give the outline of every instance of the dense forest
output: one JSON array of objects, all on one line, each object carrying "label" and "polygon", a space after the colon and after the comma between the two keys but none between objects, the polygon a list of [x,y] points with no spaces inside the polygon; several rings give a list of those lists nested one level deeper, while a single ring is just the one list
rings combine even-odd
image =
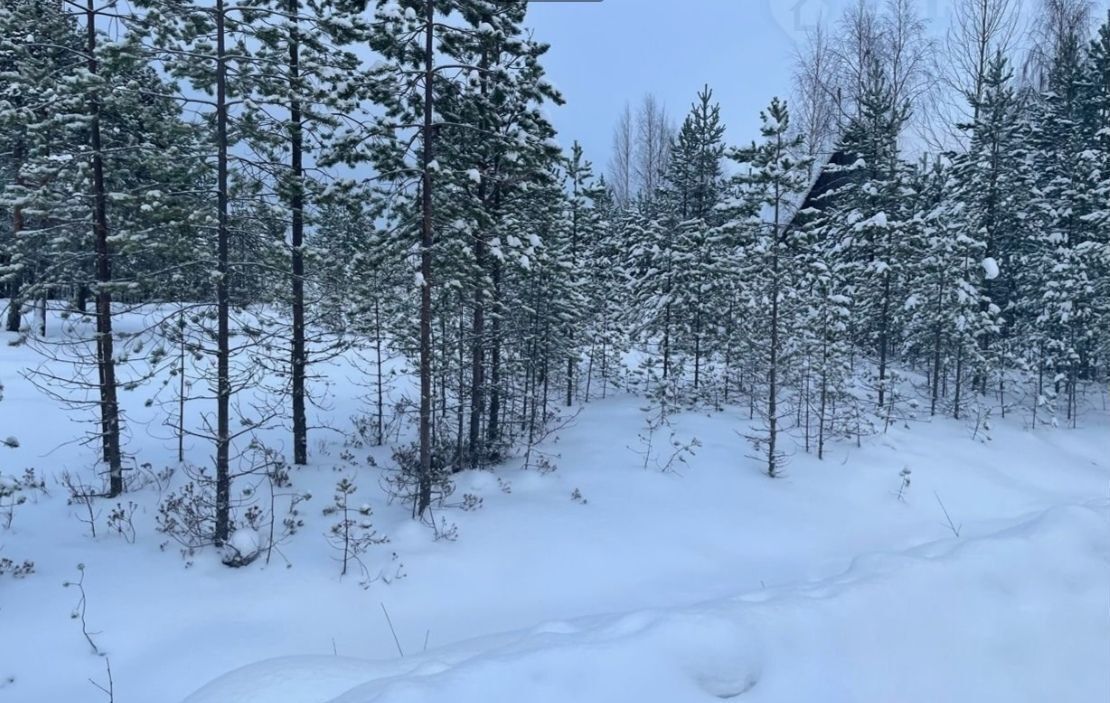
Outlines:
[{"label": "dense forest", "polygon": [[[739,406],[759,422],[757,431],[736,440],[739,453],[755,451],[772,478],[796,450],[822,455],[830,439],[858,439],[913,417],[947,415],[986,428],[993,417],[1023,411],[1031,427],[1071,423],[1099,409],[1090,390],[1107,380],[1110,326],[1110,31],[1082,0],[1045,0],[1026,29],[1013,2],[962,0],[944,40],[931,40],[912,0],[860,4],[812,34],[797,56],[796,82],[762,111],[762,132],[752,144],[730,145],[711,87],[699,91],[679,126],[650,94],[618,118],[606,175],[576,145],[563,151],[543,108],[563,101],[544,76],[545,47],[524,25],[527,3],[486,0],[384,0],[364,6],[341,0],[144,0],[132,6],[63,0],[9,0],[0,11],[0,237],[7,328],[49,360],[32,375],[50,397],[96,414],[87,438],[102,447],[104,496],[124,494],[129,460],[121,393],[138,393],[163,406],[170,426],[184,401],[209,403],[202,425],[176,431],[212,443],[213,467],[195,473],[194,542],[222,545],[244,518],[234,479],[269,467],[256,430],[288,424],[294,465],[309,461],[315,363],[355,347],[376,351],[362,370],[368,391],[367,442],[395,444],[393,490],[421,517],[462,469],[488,467],[536,445],[589,400],[632,388],[650,400],[662,422],[675,408]],[[389,358],[402,358],[414,377],[414,392],[399,403],[386,402]],[[47,308],[60,310],[67,335],[47,329]],[[261,384],[273,391],[263,405],[241,397]],[[139,311],[143,325],[119,328]],[[167,368],[174,380],[149,386]]]}]

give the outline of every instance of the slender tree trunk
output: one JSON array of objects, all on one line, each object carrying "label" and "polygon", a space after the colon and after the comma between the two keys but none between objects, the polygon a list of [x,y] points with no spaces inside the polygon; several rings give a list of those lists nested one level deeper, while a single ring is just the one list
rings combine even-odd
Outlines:
[{"label": "slender tree trunk", "polygon": [[1044,350],[1042,342],[1040,352],[1040,356],[1038,364],[1038,369],[1036,391],[1034,395],[1034,399],[1032,417],[1032,428],[1035,429],[1037,425],[1038,410],[1041,403],[1041,398],[1043,394],[1044,380]]},{"label": "slender tree trunk", "polygon": [[41,290],[37,304],[38,311],[39,337],[44,339],[47,335],[47,317],[49,288],[44,285]]},{"label": "slender tree trunk", "polygon": [[492,304],[493,311],[491,327],[490,352],[490,367],[489,400],[487,430],[487,447],[495,447],[499,442],[501,429],[500,425],[501,395],[500,391],[501,373],[501,321],[498,307],[500,298],[501,265],[495,260],[492,264],[493,299]]},{"label": "slender tree trunk", "polygon": [[883,297],[880,322],[879,343],[879,384],[877,405],[879,409],[883,409],[885,399],[889,341],[889,326],[890,288],[890,278],[889,269],[884,272],[883,289]]},{"label": "slender tree trunk", "polygon": [[932,378],[930,414],[935,417],[937,408],[940,385],[941,370],[942,334],[941,324],[939,320],[943,298],[943,288],[944,280],[942,276],[938,282],[937,305],[936,313],[939,319],[934,327],[934,338]]},{"label": "slender tree trunk", "polygon": [[[667,380],[670,374],[670,359],[671,355],[670,342],[671,305],[669,301],[665,306],[664,315],[664,332],[662,344],[663,358],[663,379]],[[669,296],[669,286],[668,288],[668,298]]]},{"label": "slender tree trunk", "polygon": [[596,353],[596,346],[591,346],[587,367],[584,402],[589,404],[590,398],[594,362]]},{"label": "slender tree trunk", "polygon": [[1001,417],[1005,420],[1006,414],[1005,389],[1005,368],[1003,364],[999,370],[998,388],[999,398],[999,402]]},{"label": "slender tree trunk", "polygon": [[963,349],[962,345],[957,348],[956,358],[955,379],[953,410],[953,418],[958,420],[960,417],[962,397],[961,399],[963,384]]},{"label": "slender tree trunk", "polygon": [[[109,465],[111,454],[109,446],[109,429],[107,423],[107,416],[101,411],[99,423],[101,432],[101,460],[105,465]],[[101,404],[103,403],[103,389],[105,386],[105,381],[103,357],[104,353],[103,346],[99,341],[99,331],[95,346],[98,377],[98,392]]]},{"label": "slender tree trunk", "polygon": [[811,414],[812,406],[811,391],[812,393],[811,379],[809,365],[811,358],[807,361],[807,367],[805,375],[803,395],[804,395],[804,419],[805,449],[806,453],[810,453],[811,443]]},{"label": "slender tree trunk", "polygon": [[[18,333],[20,329],[22,320],[22,302],[20,294],[21,284],[21,274],[16,273],[8,285],[9,304],[6,319],[6,331]],[[24,228],[24,217],[21,205],[15,205],[12,210],[12,242],[13,248]],[[21,145],[17,144],[13,154],[13,161],[18,166],[20,162],[22,151]],[[20,179],[17,168],[16,183],[20,185]],[[6,263],[10,263],[10,257],[6,257]]]},{"label": "slender tree trunk", "polygon": [[[6,331],[19,333],[22,320],[22,302],[20,294],[21,283],[17,276],[9,285],[9,305],[6,318]],[[22,216],[19,208],[16,208],[13,217],[13,233],[18,234],[22,229]]]},{"label": "slender tree trunk", "polygon": [[290,143],[292,189],[290,195],[291,221],[292,295],[292,349],[291,354],[294,463],[298,465],[307,464],[306,371],[306,343],[304,291],[304,188],[302,107],[298,96],[301,89],[299,60],[300,40],[298,25],[299,0],[289,0],[288,6],[291,26],[289,43]]},{"label": "slender tree trunk", "polygon": [[[481,429],[482,418],[485,412],[485,352],[484,348],[485,328],[485,307],[484,282],[486,259],[486,246],[483,234],[475,235],[474,251],[477,281],[475,282],[471,348],[471,371],[469,440],[467,448],[470,468],[475,469],[479,468],[483,460]],[[460,336],[464,332],[460,328]]]},{"label": "slender tree trunk", "polygon": [[701,364],[702,302],[699,295],[697,303],[697,309],[695,313],[694,346],[694,373],[693,386],[696,392],[700,387]]},{"label": "slender tree trunk", "polygon": [[[578,179],[577,174],[573,180],[572,194],[571,243],[570,257],[573,270],[578,271],[580,267],[578,257],[579,217],[578,204]],[[566,396],[565,403],[566,407],[572,406],[573,402],[578,361],[572,349],[567,359],[566,366]],[[574,337],[574,329],[569,327],[567,337],[568,344],[573,343]]]},{"label": "slender tree trunk", "polygon": [[730,392],[732,353],[734,301],[730,296],[726,318],[726,334],[724,346],[723,373],[723,404],[726,405],[730,402]]},{"label": "slender tree trunk", "polygon": [[424,88],[422,138],[421,240],[420,369],[420,405],[419,432],[420,474],[418,480],[418,493],[415,508],[416,515],[421,518],[431,502],[431,466],[432,358],[433,351],[431,342],[432,306],[431,288],[432,282],[433,212],[432,172],[434,128],[433,119],[433,102],[435,6],[434,0],[425,0]]},{"label": "slender tree trunk", "polygon": [[89,287],[86,284],[82,283],[77,286],[74,303],[74,306],[77,312],[84,314],[88,312],[88,302],[90,295]]},{"label": "slender tree trunk", "polygon": [[778,475],[777,449],[778,429],[778,401],[779,327],[780,290],[779,269],[779,206],[776,198],[775,209],[775,220],[772,245],[772,267],[770,341],[768,379],[768,453],[767,471],[769,477],[774,478]]},{"label": "slender tree trunk", "polygon": [[541,367],[541,371],[543,382],[542,405],[541,426],[545,427],[548,420],[549,396],[550,379],[548,357],[549,359],[549,346],[545,341],[544,350],[544,357]]},{"label": "slender tree trunk", "polygon": [[225,38],[225,0],[216,0],[215,16],[216,26],[216,103],[217,173],[218,241],[217,264],[217,423],[216,450],[216,508],[214,541],[219,547],[228,539],[230,531],[230,377],[230,281],[229,252],[228,138],[227,73]]},{"label": "slender tree trunk", "polygon": [[185,317],[183,311],[179,317],[178,330],[181,336],[179,350],[178,409],[178,462],[183,463],[184,459],[185,413],[186,371]]},{"label": "slender tree trunk", "polygon": [[[105,434],[102,441],[109,474],[108,497],[116,497],[124,491],[120,443],[118,401],[112,330],[111,291],[111,262],[108,238],[107,197],[104,173],[100,124],[100,98],[93,92],[89,102],[90,115],[89,130],[92,152],[92,169],[94,196],[94,213],[93,222],[96,245],[97,277],[96,315],[98,358],[100,366],[100,393],[101,427]],[[86,26],[88,61],[88,69],[91,75],[98,75],[98,65],[96,57],[96,10],[93,0],[86,0]],[[45,327],[45,308],[43,323]]]},{"label": "slender tree trunk", "polygon": [[381,446],[384,441],[384,402],[383,379],[382,340],[382,333],[380,307],[380,299],[375,296],[374,305],[374,310],[376,369],[377,412],[376,433],[376,445]]},{"label": "slender tree trunk", "polygon": [[[465,309],[463,303],[461,294],[458,319],[458,400],[456,414],[456,457],[453,467],[455,471],[461,471],[466,464],[467,460],[466,448],[464,440],[464,426],[465,406],[464,401],[466,390],[466,365],[465,361],[466,349]],[[470,453],[470,459],[474,460],[472,447]],[[473,413],[470,419],[473,423]]]},{"label": "slender tree trunk", "polygon": [[[440,356],[443,361],[438,370],[440,392],[437,396],[440,402],[439,417],[445,423],[448,413],[448,380],[450,371],[448,362],[450,358],[449,339],[447,333],[447,316],[443,314],[440,318],[440,331],[439,338]],[[436,447],[436,435],[437,421],[433,402],[432,432],[433,436],[432,447]],[[448,301],[445,297],[441,301],[443,310],[448,309]],[[433,336],[431,347],[434,351],[436,341]],[[460,396],[458,403],[464,402],[464,397]],[[433,364],[433,377],[436,369]]]},{"label": "slender tree trunk", "polygon": [[603,340],[602,347],[602,369],[601,373],[602,385],[602,399],[607,398],[607,389],[609,384],[608,367],[608,353],[607,342]]},{"label": "slender tree trunk", "polygon": [[826,426],[826,421],[828,394],[828,387],[827,368],[822,371],[820,393],[820,406],[818,418],[818,423],[817,454],[819,460],[823,460],[824,456],[824,450]]}]

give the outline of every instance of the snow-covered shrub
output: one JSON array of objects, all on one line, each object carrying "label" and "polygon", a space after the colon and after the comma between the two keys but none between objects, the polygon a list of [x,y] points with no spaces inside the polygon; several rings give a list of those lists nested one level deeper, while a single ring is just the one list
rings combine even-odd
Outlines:
[{"label": "snow-covered shrub", "polygon": [[[310,500],[312,496],[310,492],[296,490],[293,486],[289,466],[283,458],[272,463],[266,473],[269,489],[269,503],[268,538],[266,542],[266,564],[270,561],[273,551],[276,549],[282,554],[278,546],[292,538],[305,524],[300,511],[300,503]],[[278,501],[288,499],[284,514],[278,524]],[[291,565],[286,558],[287,567]]]},{"label": "snow-covered shrub", "polygon": [[26,503],[29,496],[36,492],[47,494],[45,482],[36,476],[34,469],[27,468],[21,476],[0,474],[0,526],[4,529],[10,529],[13,522],[16,508]]},{"label": "snow-covered shrub", "polygon": [[25,503],[27,499],[23,494],[21,484],[14,478],[0,474],[0,527],[6,530],[11,528],[13,522],[16,507]]},{"label": "snow-covered shrub", "polygon": [[[399,500],[404,503],[412,504],[414,517],[416,512],[415,507],[419,496],[420,478],[420,460],[419,447],[415,442],[395,448],[392,457],[397,468],[386,473],[383,479],[383,488],[391,500]],[[441,442],[433,448],[430,482],[431,490],[431,502],[439,505],[454,492],[454,485],[451,478],[456,447],[449,443]]]},{"label": "snow-covered shrub", "polygon": [[34,573],[34,562],[27,560],[17,562],[5,557],[0,557],[0,577],[10,575],[14,578],[22,578]]},{"label": "snow-covered shrub", "polygon": [[[232,546],[228,554],[230,534],[226,542],[216,545],[216,485],[213,476],[203,467],[185,466],[184,472],[188,480],[177,489],[167,492],[159,505],[156,517],[156,529],[177,541],[183,548],[183,554],[187,556],[199,548],[214,545],[224,548],[225,564],[240,566],[259,556],[255,554],[248,559],[234,553],[238,551]],[[268,531],[273,536],[273,511],[267,511],[261,501],[267,500],[260,489],[264,483],[289,485],[288,473],[283,459],[266,451],[258,445],[251,444],[251,453],[247,455],[246,469],[237,474],[238,478],[250,477],[254,479],[250,485],[245,485],[231,500],[230,533],[240,530],[250,530],[260,535]],[[278,494],[271,489],[269,500],[272,506]]]},{"label": "snow-covered shrub", "polygon": [[557,453],[540,448],[544,445],[558,442],[558,433],[572,425],[580,414],[581,407],[570,414],[560,414],[556,409],[546,413],[540,422],[536,422],[536,418],[532,419],[524,442],[525,446],[523,468],[527,470],[534,468],[542,474],[546,474],[556,471],[558,467],[554,460],[558,458]]},{"label": "snow-covered shrub", "polygon": [[899,474],[901,481],[897,494],[897,499],[901,502],[905,502],[905,494],[911,483],[911,471],[908,466],[903,468]]},{"label": "snow-covered shrub", "polygon": [[[646,417],[643,429],[637,436],[641,446],[631,451],[642,456],[642,465],[645,470],[653,466],[663,472],[675,471],[679,464],[685,463],[688,456],[692,456],[701,443],[696,437],[686,441],[680,440],[671,427],[670,417],[680,410],[680,393],[674,378],[664,379],[658,374],[653,360],[647,360],[638,368],[646,388],[647,404],[640,408]],[[659,434],[664,429],[668,430],[667,448],[661,448]]]},{"label": "snow-covered shrub", "polygon": [[120,536],[127,542],[134,544],[136,537],[136,531],[133,521],[135,511],[138,506],[132,501],[128,501],[126,507],[122,502],[118,502],[109,512],[107,520],[107,526],[110,531],[114,532]]},{"label": "snow-covered shrub", "polygon": [[362,569],[365,581],[369,581],[369,573],[360,556],[371,546],[388,542],[388,538],[377,534],[371,521],[372,509],[368,504],[353,507],[351,498],[358,490],[356,485],[347,478],[342,478],[336,486],[332,504],[323,509],[324,516],[335,516],[339,519],[331,527],[327,536],[330,544],[340,554],[337,558],[341,563],[341,575],[346,575],[352,562],[357,564]]},{"label": "snow-covered shrub", "polygon": [[92,487],[85,484],[68,472],[63,472],[60,481],[67,491],[67,505],[74,507],[76,511],[75,516],[79,521],[85,524],[89,531],[89,536],[95,539],[97,535],[96,528],[101,512],[96,505],[95,498],[100,497],[101,493]]},{"label": "snow-covered shrub", "polygon": [[467,493],[462,496],[462,502],[457,506],[464,511],[475,511],[481,509],[484,503],[483,498],[475,494]]},{"label": "snow-covered shrub", "polygon": [[194,472],[197,478],[187,481],[179,489],[168,492],[159,505],[156,521],[156,529],[174,539],[188,552],[213,543],[215,531],[215,486],[213,481],[204,475],[204,469],[198,469]]},{"label": "snow-covered shrub", "polygon": [[433,529],[434,539],[437,541],[445,541],[454,542],[458,537],[458,527],[456,523],[448,522],[446,518],[441,516],[437,522],[433,516],[431,520],[431,525]]},{"label": "snow-covered shrub", "polygon": [[156,471],[151,463],[144,462],[138,466],[138,471],[129,472],[127,476],[126,487],[127,492],[131,493],[138,492],[153,487],[160,498],[172,480],[175,473],[175,467],[168,466]]}]

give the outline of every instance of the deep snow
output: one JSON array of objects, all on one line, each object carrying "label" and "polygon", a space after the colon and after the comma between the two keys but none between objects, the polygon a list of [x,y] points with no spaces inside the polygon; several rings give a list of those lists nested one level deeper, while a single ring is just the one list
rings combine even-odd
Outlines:
[{"label": "deep snow", "polygon": [[[780,481],[764,477],[743,440],[745,412],[687,413],[675,418],[676,433],[703,444],[679,475],[642,469],[636,436],[642,427],[641,401],[623,394],[592,402],[547,450],[554,453],[555,472],[523,471],[518,461],[494,471],[460,473],[453,503],[469,492],[484,499],[481,510],[441,509],[436,515],[458,526],[457,541],[435,541],[432,531],[409,520],[405,506],[385,504],[377,469],[354,469],[340,458],[342,435],[317,429],[311,439],[312,466],[294,471],[294,484],[315,496],[303,506],[307,525],[273,561],[229,570],[211,549],[187,561],[154,530],[155,488],[123,498],[138,503],[135,545],[101,528],[93,541],[55,480],[65,469],[89,477],[93,453],[70,443],[82,429],[19,375],[35,358],[33,349],[0,347],[1,435],[16,435],[21,445],[0,455],[4,475],[35,467],[50,491],[17,508],[11,530],[0,532],[3,556],[34,559],[37,572],[25,579],[0,578],[0,682],[0,701],[107,701],[87,680],[105,681],[104,660],[92,653],[71,613],[80,594],[64,586],[84,563],[88,629],[110,657],[117,703],[338,703],[518,700],[667,702],[708,700],[869,702],[1110,701],[1110,432],[1105,413],[1089,412],[1079,429],[1025,429],[1020,414],[996,423],[990,442],[972,441],[970,429],[949,419],[915,423],[853,444],[837,445],[823,463],[798,451]],[[404,578],[361,586],[358,573],[341,579],[321,510],[340,476],[351,476],[389,543],[371,548],[365,559],[370,570]],[[124,395],[131,416],[129,450],[157,468],[175,464],[176,444],[142,389]],[[357,372],[342,358],[326,365],[331,397],[313,423],[346,429],[360,406]],[[188,460],[206,464],[211,449],[192,440]],[[903,467],[912,471],[904,503],[896,498]],[[356,454],[388,464],[388,451],[357,449]],[[940,497],[961,534],[952,533],[935,496]],[[266,435],[279,448],[288,444],[283,429]]]}]

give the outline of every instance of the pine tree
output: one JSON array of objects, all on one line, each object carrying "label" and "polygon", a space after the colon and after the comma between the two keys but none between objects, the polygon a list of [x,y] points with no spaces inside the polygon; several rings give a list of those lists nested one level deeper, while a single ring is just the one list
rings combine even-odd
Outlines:
[{"label": "pine tree", "polygon": [[1090,239],[1084,246],[1084,255],[1090,267],[1090,279],[1093,286],[1090,299],[1093,330],[1103,330],[1091,339],[1087,365],[1091,376],[1096,377],[1100,373],[1104,381],[1110,365],[1110,327],[1110,205],[1110,95],[1110,10],[1089,47],[1084,81],[1086,104],[1085,123],[1091,171],[1087,194],[1091,201],[1090,211],[1084,216],[1090,227]]},{"label": "pine tree", "polygon": [[[209,379],[216,407],[214,426],[207,418],[205,432],[215,445],[215,485],[213,542],[220,547],[232,533],[232,443],[237,438],[251,434],[276,416],[276,408],[268,408],[233,432],[231,425],[232,401],[236,392],[256,386],[267,364],[247,359],[247,345],[239,345],[237,359],[232,358],[233,325],[252,337],[266,336],[269,323],[256,316],[244,315],[242,320],[234,320],[233,309],[249,301],[237,288],[250,284],[247,258],[233,257],[233,248],[243,255],[248,248],[269,247],[267,214],[258,205],[259,180],[249,170],[250,162],[232,150],[245,134],[238,127],[243,123],[246,104],[254,91],[255,60],[252,21],[259,17],[248,5],[231,5],[221,0],[208,7],[174,0],[146,0],[140,25],[146,38],[157,47],[156,56],[172,76],[188,82],[196,93],[186,99],[202,114],[209,128],[202,150],[214,165],[212,192],[216,203],[207,213],[213,234],[215,257],[206,256],[214,286],[212,313],[195,317],[199,325],[197,350],[214,358],[215,370]],[[210,336],[216,346],[212,350],[203,340]],[[265,351],[265,340],[258,347]]]},{"label": "pine tree", "polygon": [[30,340],[49,361],[30,377],[46,393],[71,407],[96,409],[97,439],[108,478],[107,495],[114,496],[123,491],[120,388],[134,387],[141,378],[121,379],[138,347],[117,349],[113,323],[116,295],[138,303],[150,290],[148,274],[157,266],[170,270],[182,261],[169,254],[174,229],[184,222],[192,200],[181,193],[193,191],[197,164],[188,152],[193,132],[184,125],[169,89],[146,62],[139,47],[130,37],[112,42],[98,30],[102,17],[115,12],[114,5],[78,7],[29,2],[22,9],[43,14],[40,24],[54,30],[32,37],[22,50],[12,49],[13,74],[31,75],[44,67],[38,61],[70,43],[48,89],[36,95],[48,102],[33,130],[14,138],[31,146],[5,191],[24,223],[28,213],[33,226],[12,253],[17,267],[21,258],[29,256],[35,279],[23,283],[23,292],[41,299],[44,326],[47,297],[63,290],[73,291],[75,312],[84,313],[90,292],[96,295],[95,333],[90,340],[80,324],[66,324],[66,333],[55,339],[39,338]]},{"label": "pine tree", "polygon": [[583,264],[581,273],[586,289],[585,341],[588,354],[584,400],[589,403],[594,385],[594,378],[599,377],[602,398],[606,397],[614,375],[622,365],[622,353],[627,347],[627,332],[622,321],[623,302],[615,292],[625,289],[630,283],[624,265],[624,241],[623,218],[603,177],[595,182],[585,182],[579,196],[589,200],[589,205],[581,213],[581,225],[585,233]]},{"label": "pine tree", "polygon": [[51,221],[52,209],[43,205],[59,201],[72,189],[64,180],[73,176],[66,164],[65,140],[72,144],[74,128],[84,123],[83,91],[64,88],[56,77],[77,75],[83,68],[85,49],[75,21],[55,4],[44,0],[18,0],[0,9],[0,72],[3,82],[3,99],[0,103],[0,137],[3,141],[4,193],[0,206],[10,215],[10,236],[4,247],[4,280],[8,285],[7,330],[20,332],[23,302],[28,297],[23,289],[49,264],[45,249],[52,229],[65,227],[70,213],[58,213],[64,224]]},{"label": "pine tree", "polygon": [[742,164],[740,182],[756,216],[753,235],[737,253],[735,265],[743,271],[743,284],[747,289],[751,306],[745,311],[752,323],[757,345],[766,351],[766,357],[761,365],[765,375],[765,403],[761,409],[765,432],[754,440],[758,450],[765,447],[766,473],[771,479],[780,475],[785,457],[781,448],[782,391],[792,360],[787,356],[793,329],[797,291],[793,289],[797,276],[794,263],[796,230],[789,227],[798,201],[809,182],[810,163],[808,158],[794,156],[802,153],[802,136],[792,136],[789,112],[785,103],[776,98],[761,115],[761,142],[737,153],[734,158]]},{"label": "pine tree", "polygon": [[[548,47],[530,40],[522,29],[524,3],[497,3],[484,0],[378,2],[371,45],[385,59],[372,70],[372,96],[385,113],[372,124],[368,133],[380,141],[368,153],[384,182],[399,193],[419,192],[419,213],[413,212],[409,199],[395,198],[397,222],[420,222],[419,308],[420,330],[418,348],[421,382],[419,434],[421,474],[429,477],[432,470],[433,425],[437,425],[432,387],[439,378],[439,419],[446,420],[449,385],[456,386],[458,440],[455,444],[471,466],[486,462],[501,440],[505,382],[503,363],[506,261],[525,260],[533,246],[506,232],[516,198],[525,198],[559,153],[552,141],[554,132],[537,106],[545,100],[562,100],[544,79],[539,60]],[[431,497],[427,479],[423,479],[413,513],[422,515]],[[471,308],[469,331],[460,322],[463,304]],[[439,330],[438,350],[433,344],[433,327]],[[469,404],[469,423],[465,423],[463,403]],[[487,331],[486,316],[494,318]],[[469,369],[460,359],[470,357]]]},{"label": "pine tree", "polygon": [[725,294],[720,279],[723,250],[716,228],[721,222],[717,211],[724,189],[721,161],[725,152],[719,106],[712,102],[712,91],[704,87],[669,149],[668,166],[662,186],[651,195],[643,191],[637,208],[626,215],[625,227],[630,246],[625,268],[632,279],[633,306],[631,313],[633,327],[642,342],[658,347],[662,381],[673,382],[682,381],[687,358],[693,362],[693,389],[698,392],[713,356],[717,340],[712,319],[716,300]]},{"label": "pine tree", "polygon": [[251,36],[257,44],[249,70],[249,97],[238,127],[247,143],[262,157],[255,162],[278,203],[289,212],[290,306],[291,310],[290,369],[294,464],[306,464],[308,452],[308,433],[306,412],[307,332],[305,289],[305,231],[313,206],[324,197],[345,197],[351,188],[344,182],[328,182],[317,165],[357,160],[334,135],[343,120],[358,119],[362,97],[361,61],[350,47],[365,40],[368,31],[356,12],[345,4],[327,0],[253,0],[248,4]]},{"label": "pine tree", "polygon": [[1089,186],[1091,174],[1096,173],[1095,152],[1089,149],[1083,126],[1085,116],[1081,90],[1083,58],[1078,38],[1071,34],[1062,37],[1049,74],[1049,85],[1036,107],[1032,160],[1036,181],[1033,203],[1036,226],[1022,265],[1025,295],[1024,324],[1027,356],[1038,375],[1034,418],[1040,406],[1047,410],[1050,422],[1055,422],[1060,395],[1065,399],[1064,415],[1069,421],[1076,422],[1078,385],[1094,336],[1091,228],[1089,216],[1099,208],[1092,200]]},{"label": "pine tree", "polygon": [[894,324],[896,301],[900,298],[905,259],[901,249],[908,220],[904,207],[903,189],[905,170],[898,153],[898,137],[908,117],[908,106],[899,102],[882,65],[874,57],[870,62],[860,100],[859,113],[850,124],[840,149],[856,158],[836,196],[842,216],[837,235],[844,254],[852,262],[851,293],[856,341],[877,356],[876,407],[885,408],[893,385],[890,366],[898,337]]},{"label": "pine tree", "polygon": [[[974,389],[986,395],[991,374],[997,374],[999,399],[1005,413],[1005,367],[1013,361],[1009,348],[1010,330],[1006,322],[1005,311],[1014,309],[1014,271],[1024,235],[1022,213],[1028,198],[1028,177],[1024,170],[1023,132],[1018,103],[1010,84],[1012,79],[1006,59],[999,54],[988,65],[979,98],[971,111],[976,116],[969,128],[969,150],[955,159],[952,170],[952,181],[947,184],[950,213],[946,217],[954,245],[964,256],[941,264],[945,273],[961,274],[955,308],[977,307],[960,314],[955,332],[962,338],[974,337],[974,347],[964,343],[958,356],[973,367]],[[934,358],[931,409],[935,413],[940,384],[938,359]],[[960,406],[958,389],[953,413],[959,417]]]}]

